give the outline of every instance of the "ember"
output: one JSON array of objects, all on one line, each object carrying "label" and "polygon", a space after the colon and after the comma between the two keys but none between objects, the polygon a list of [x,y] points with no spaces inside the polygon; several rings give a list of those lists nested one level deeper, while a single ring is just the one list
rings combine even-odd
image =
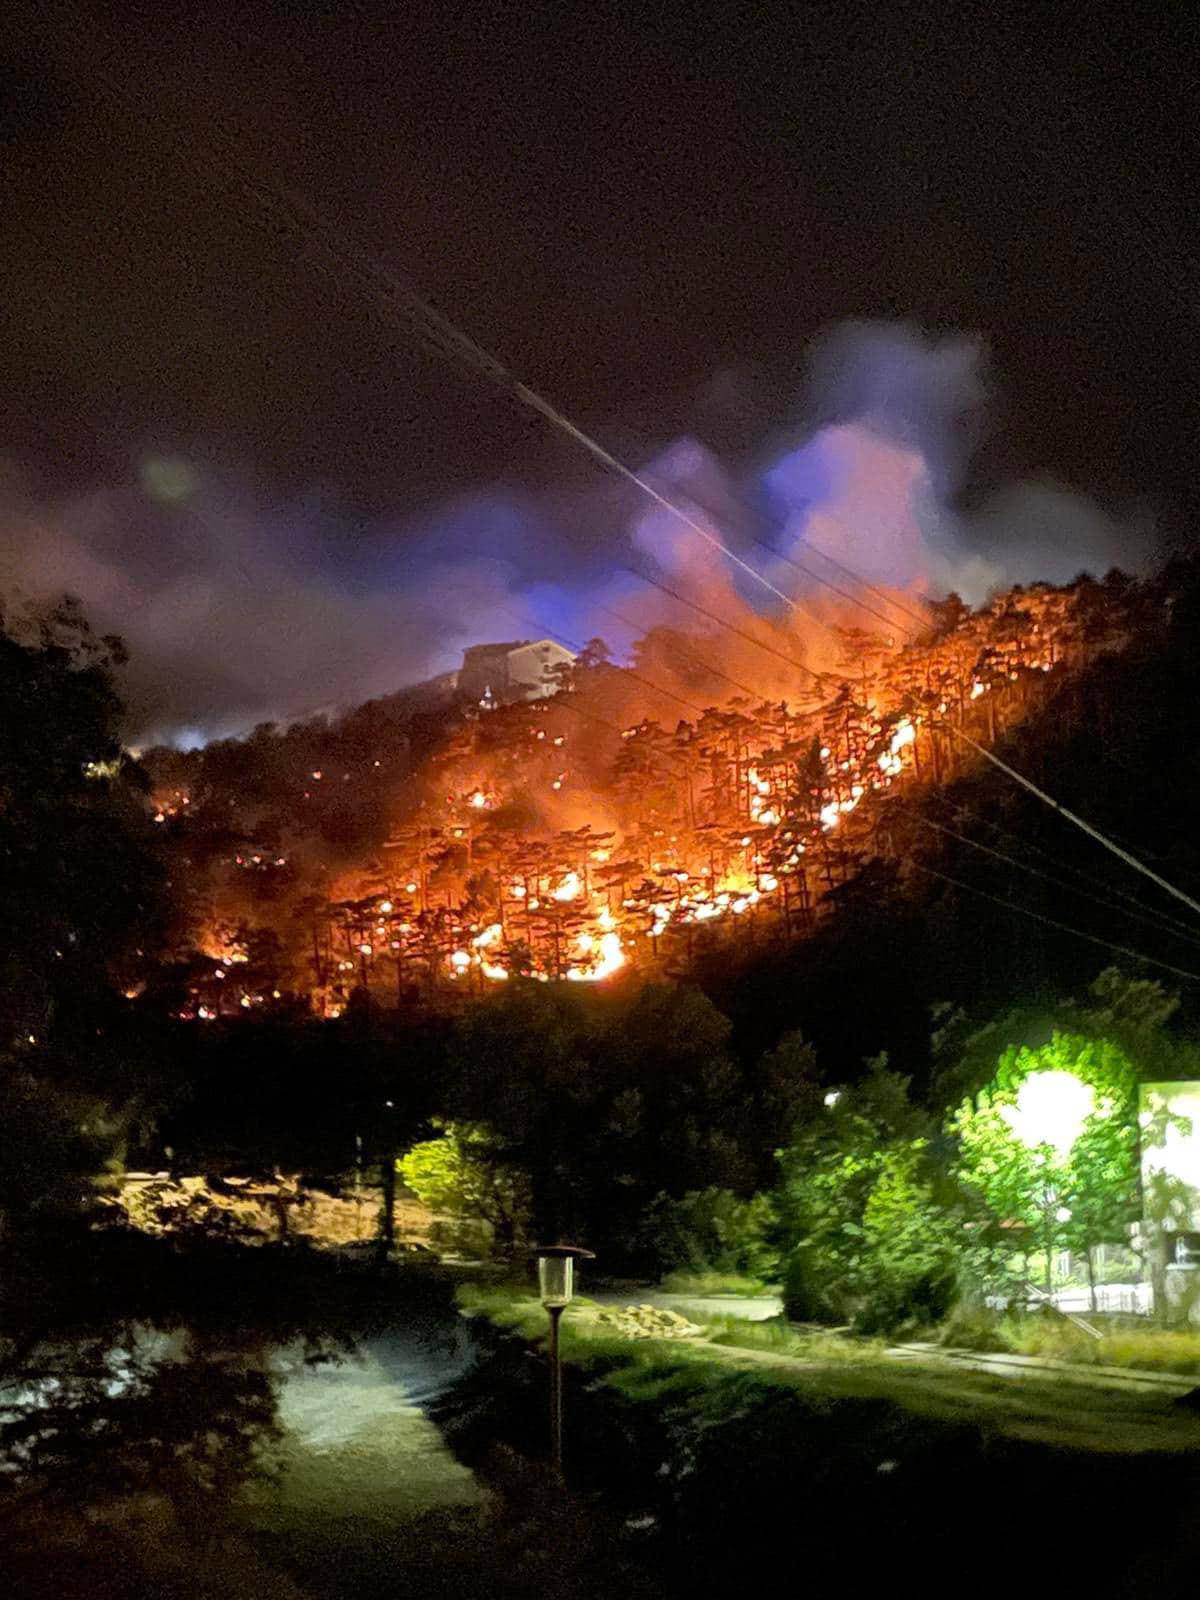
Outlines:
[{"label": "ember", "polygon": [[[217,922],[200,942],[215,957],[242,963],[235,989],[212,972],[193,988],[192,1016],[218,1015],[273,1001],[284,984],[249,952],[246,929],[263,922],[290,962],[291,982],[324,1016],[341,1012],[352,984],[380,997],[471,991],[516,975],[581,982],[604,981],[631,964],[677,970],[722,938],[767,940],[803,934],[820,918],[824,898],[870,858],[900,853],[891,801],[898,794],[950,779],[978,757],[969,741],[988,747],[1040,701],[1057,679],[1129,631],[1120,597],[1084,584],[1015,590],[973,613],[956,600],[922,605],[930,621],[922,636],[907,643],[833,622],[809,652],[820,668],[800,660],[809,641],[775,629],[789,653],[763,642],[762,697],[725,690],[718,701],[700,700],[712,684],[678,664],[716,658],[724,639],[653,629],[638,649],[636,672],[582,658],[547,698],[460,704],[392,800],[390,833],[371,861],[326,872],[302,846],[242,848]],[[186,832],[202,810],[180,791],[161,793],[153,811]],[[363,751],[363,781],[378,785],[379,756]],[[692,714],[660,721],[663,699]],[[574,752],[569,785],[559,752],[567,741]],[[738,649],[737,672],[750,677],[754,657]]]}]

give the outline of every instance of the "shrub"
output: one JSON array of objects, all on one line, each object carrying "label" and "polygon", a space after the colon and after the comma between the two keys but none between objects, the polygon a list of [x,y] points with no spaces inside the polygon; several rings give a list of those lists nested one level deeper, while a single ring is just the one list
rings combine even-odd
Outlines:
[{"label": "shrub", "polygon": [[20,1068],[7,1057],[0,1061],[0,1236],[10,1229],[32,1228],[40,1222],[82,1214],[95,1200],[98,1187],[116,1170],[114,1118],[99,1102],[70,1093]]},{"label": "shrub", "polygon": [[659,1273],[678,1271],[694,1274],[713,1274],[750,1277],[762,1281],[774,1275],[778,1266],[778,1251],[774,1241],[776,1217],[770,1197],[761,1194],[745,1200],[727,1189],[711,1187],[674,1198],[661,1194],[649,1208],[642,1230],[642,1243],[655,1260]]},{"label": "shrub", "polygon": [[998,1351],[1010,1348],[1003,1336],[1001,1313],[976,1302],[960,1302],[951,1309],[938,1331],[938,1342],[949,1347],[984,1352]]},{"label": "shrub", "polygon": [[857,1087],[831,1095],[824,1115],[798,1130],[782,1154],[781,1214],[788,1242],[783,1277],[785,1310],[796,1320],[849,1322],[862,1331],[877,1332],[939,1320],[952,1304],[963,1240],[955,1199],[931,1153],[924,1116],[908,1101],[908,1080],[888,1071],[881,1057]]},{"label": "shrub", "polygon": [[439,1241],[444,1246],[473,1254],[488,1253],[490,1248],[508,1257],[525,1242],[530,1214],[529,1182],[525,1174],[506,1159],[501,1142],[483,1125],[447,1122],[441,1137],[416,1144],[397,1163],[402,1182],[438,1215]]},{"label": "shrub", "polygon": [[869,1334],[887,1333],[892,1334],[926,1328],[938,1323],[948,1314],[957,1292],[957,1275],[948,1263],[922,1272],[901,1275],[891,1274],[881,1275],[853,1317],[852,1324],[856,1331]]}]

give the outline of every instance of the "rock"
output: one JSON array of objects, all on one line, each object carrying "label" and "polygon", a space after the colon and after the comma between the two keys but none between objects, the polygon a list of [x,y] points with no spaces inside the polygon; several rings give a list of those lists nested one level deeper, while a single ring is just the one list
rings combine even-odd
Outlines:
[{"label": "rock", "polygon": [[660,1339],[699,1337],[702,1333],[702,1329],[674,1311],[656,1308],[647,1304],[631,1305],[619,1309],[610,1307],[598,1313],[597,1321],[626,1338],[637,1339],[655,1338]]}]

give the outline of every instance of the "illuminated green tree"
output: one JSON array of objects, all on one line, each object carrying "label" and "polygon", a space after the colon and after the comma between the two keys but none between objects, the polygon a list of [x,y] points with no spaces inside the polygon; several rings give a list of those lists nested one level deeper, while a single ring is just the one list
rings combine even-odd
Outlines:
[{"label": "illuminated green tree", "polygon": [[491,1232],[498,1252],[510,1255],[526,1234],[530,1211],[529,1178],[507,1159],[496,1136],[484,1125],[448,1122],[442,1125],[441,1136],[415,1145],[397,1164],[403,1182],[432,1210],[466,1233],[482,1224]]},{"label": "illuminated green tree", "polygon": [[1111,1041],[1058,1032],[1041,1048],[1011,1047],[1002,1054],[993,1081],[954,1115],[949,1130],[958,1141],[957,1177],[964,1189],[978,1199],[992,1223],[1006,1230],[1014,1249],[1045,1251],[1045,1288],[1049,1292],[1054,1251],[1071,1247],[1088,1257],[1098,1243],[1124,1241],[1127,1227],[1138,1213],[1137,1076],[1128,1055]]},{"label": "illuminated green tree", "polygon": [[908,1100],[908,1080],[887,1069],[886,1057],[880,1056],[859,1085],[826,1094],[823,1112],[801,1124],[780,1157],[782,1172],[779,1208],[785,1242],[784,1289],[789,1315],[804,1318],[850,1318],[862,1327],[891,1327],[907,1320],[933,1320],[947,1308],[954,1279],[954,1260],[961,1228],[931,1158],[927,1117]]},{"label": "illuminated green tree", "polygon": [[886,1148],[862,1216],[863,1251],[870,1296],[870,1316],[859,1318],[860,1325],[883,1328],[914,1320],[933,1323],[948,1311],[957,1286],[963,1248],[963,1220],[954,1190],[926,1138],[909,1138]]}]

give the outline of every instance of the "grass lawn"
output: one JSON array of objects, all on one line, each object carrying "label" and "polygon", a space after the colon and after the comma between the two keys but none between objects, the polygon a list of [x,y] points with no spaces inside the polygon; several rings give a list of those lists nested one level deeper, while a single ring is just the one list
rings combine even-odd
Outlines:
[{"label": "grass lawn", "polygon": [[[914,1414],[954,1423],[972,1422],[1009,1437],[1105,1454],[1200,1450],[1200,1415],[1174,1404],[1170,1395],[1127,1391],[1047,1374],[1010,1377],[952,1366],[934,1359],[897,1360],[886,1356],[883,1342],[724,1318],[706,1323],[706,1340],[632,1340],[616,1337],[595,1319],[596,1306],[582,1298],[573,1303],[561,1322],[564,1360],[594,1369],[598,1378],[632,1397],[652,1401],[727,1379],[732,1371],[751,1369],[824,1402],[871,1399],[891,1401]],[[525,1289],[498,1287],[460,1290],[460,1303],[468,1314],[482,1315],[534,1342],[546,1336],[546,1311]],[[1130,1351],[1151,1348],[1140,1343],[1126,1346]]]},{"label": "grass lawn", "polygon": [[770,1297],[780,1293],[777,1285],[764,1284],[760,1280],[735,1274],[705,1273],[691,1273],[678,1271],[667,1274],[660,1286],[663,1292],[707,1298],[725,1295],[752,1298]]},{"label": "grass lawn", "polygon": [[[936,1364],[876,1358],[830,1363],[789,1372],[780,1363],[775,1370],[781,1381],[798,1383],[830,1399],[888,1399],[916,1414],[951,1422],[971,1421],[1018,1439],[1103,1453],[1200,1450],[1200,1415],[1176,1406],[1169,1396],[1080,1384],[1078,1380],[1057,1380],[1050,1375],[1008,1377]],[[765,1352],[738,1351],[740,1355],[769,1363],[780,1359]]]},{"label": "grass lawn", "polygon": [[1097,1339],[1065,1317],[1038,1313],[1010,1317],[993,1312],[972,1310],[954,1314],[936,1335],[940,1343],[968,1349],[1036,1356],[1083,1365],[1125,1367],[1200,1376],[1200,1330],[1168,1331],[1147,1326],[1141,1319],[1099,1315],[1085,1319],[1102,1333]]}]

